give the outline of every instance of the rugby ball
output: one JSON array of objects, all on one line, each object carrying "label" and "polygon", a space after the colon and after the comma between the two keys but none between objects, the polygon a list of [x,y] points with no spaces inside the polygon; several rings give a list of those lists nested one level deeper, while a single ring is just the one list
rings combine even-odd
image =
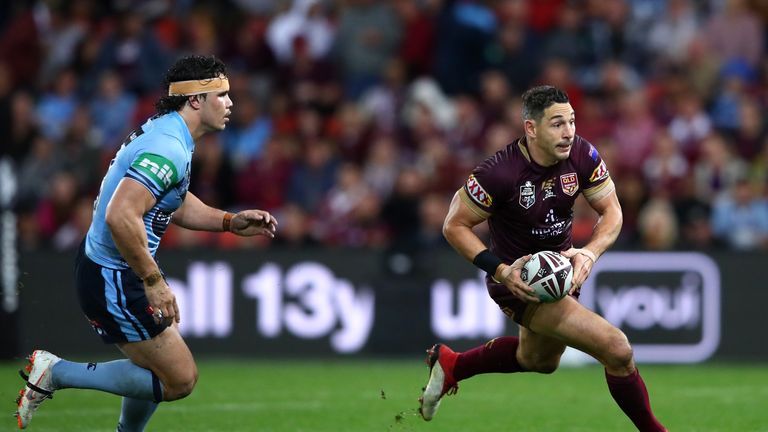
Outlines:
[{"label": "rugby ball", "polygon": [[527,262],[521,271],[521,279],[535,290],[535,294],[542,302],[549,303],[555,302],[561,299],[567,295],[571,287],[573,274],[572,267],[569,259],[558,253],[550,251],[542,251],[532,255],[531,259]]}]

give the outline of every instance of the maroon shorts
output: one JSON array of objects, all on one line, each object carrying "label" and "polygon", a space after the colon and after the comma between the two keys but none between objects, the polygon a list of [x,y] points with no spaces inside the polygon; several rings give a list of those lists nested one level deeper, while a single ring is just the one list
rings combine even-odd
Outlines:
[{"label": "maroon shorts", "polygon": [[[504,285],[496,282],[489,277],[486,277],[486,283],[488,292],[491,297],[505,314],[519,325],[528,328],[531,320],[541,303],[527,303],[517,297]],[[578,291],[573,297],[578,300]]]}]

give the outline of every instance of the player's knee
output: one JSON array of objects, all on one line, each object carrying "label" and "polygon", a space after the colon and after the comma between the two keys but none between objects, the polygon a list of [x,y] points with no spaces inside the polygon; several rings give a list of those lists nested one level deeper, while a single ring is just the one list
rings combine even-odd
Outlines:
[{"label": "player's knee", "polygon": [[165,400],[168,401],[176,400],[184,398],[190,395],[194,389],[198,378],[198,374],[196,370],[178,377],[174,381],[167,384],[165,389]]},{"label": "player's knee", "polygon": [[621,331],[617,331],[616,335],[612,336],[608,344],[607,350],[607,354],[605,358],[606,366],[612,369],[631,369],[633,362],[633,351],[626,336]]},{"label": "player's knee", "polygon": [[536,356],[524,360],[522,366],[529,371],[544,374],[552,374],[558,369],[560,361],[560,357],[543,357]]}]

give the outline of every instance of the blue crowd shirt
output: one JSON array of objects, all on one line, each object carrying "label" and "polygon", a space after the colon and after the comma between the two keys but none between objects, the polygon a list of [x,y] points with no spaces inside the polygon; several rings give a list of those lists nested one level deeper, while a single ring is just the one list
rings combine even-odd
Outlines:
[{"label": "blue crowd shirt", "polygon": [[176,112],[151,118],[138,129],[132,132],[120,148],[112,161],[102,182],[100,192],[94,203],[93,220],[86,236],[85,253],[95,263],[109,268],[124,269],[129,267],[115,245],[105,220],[107,207],[120,182],[127,178],[144,186],[156,198],[156,203],[143,217],[150,253],[154,257],[161,239],[169,224],[173,214],[182,204],[189,186],[191,159],[194,148],[194,141],[182,117]]}]

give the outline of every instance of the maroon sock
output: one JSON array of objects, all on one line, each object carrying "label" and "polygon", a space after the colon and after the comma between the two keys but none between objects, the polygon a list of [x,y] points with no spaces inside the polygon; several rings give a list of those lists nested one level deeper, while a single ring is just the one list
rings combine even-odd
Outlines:
[{"label": "maroon sock", "polygon": [[631,375],[624,377],[610,375],[606,370],[605,375],[609,390],[613,398],[622,410],[630,419],[641,432],[648,432],[667,431],[658,421],[653,414],[650,405],[649,396],[645,385],[637,369]]},{"label": "maroon sock", "polygon": [[459,354],[453,371],[454,377],[457,381],[468,378],[477,374],[498,372],[505,373],[520,372],[522,369],[516,359],[516,353],[519,342],[519,337],[499,337],[490,341],[485,344]]}]

